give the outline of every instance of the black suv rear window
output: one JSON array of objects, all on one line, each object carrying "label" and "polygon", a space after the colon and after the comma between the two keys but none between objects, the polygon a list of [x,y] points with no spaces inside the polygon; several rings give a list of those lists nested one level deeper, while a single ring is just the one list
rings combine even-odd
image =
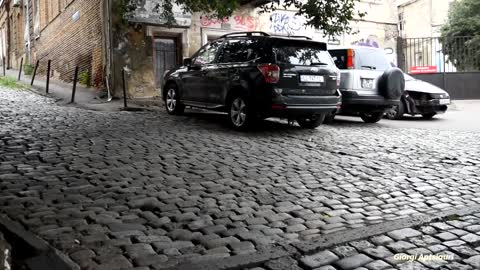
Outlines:
[{"label": "black suv rear window", "polygon": [[340,49],[338,50],[329,50],[329,52],[333,59],[336,66],[340,69],[347,69],[347,50],[345,49]]},{"label": "black suv rear window", "polygon": [[218,63],[244,62],[251,61],[255,63],[266,62],[270,62],[269,57],[268,49],[262,44],[261,40],[253,39],[227,39],[223,45],[223,47],[218,57]]},{"label": "black suv rear window", "polygon": [[318,65],[324,65],[333,66],[334,64],[332,59],[329,53],[325,49],[324,44],[318,44],[311,42],[286,42],[282,43],[273,45],[273,50],[276,56],[277,63],[286,64],[299,65],[303,66]]}]

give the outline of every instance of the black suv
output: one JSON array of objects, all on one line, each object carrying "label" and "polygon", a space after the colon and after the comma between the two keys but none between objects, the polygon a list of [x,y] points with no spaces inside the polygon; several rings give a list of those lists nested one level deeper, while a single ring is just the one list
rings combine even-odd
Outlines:
[{"label": "black suv", "polygon": [[272,117],[280,117],[298,121],[300,126],[307,128],[315,128],[323,122],[326,114],[333,113],[340,106],[339,79],[339,72],[327,50],[325,43],[315,42],[305,37],[288,37],[272,36],[262,32],[243,32],[224,35],[200,48],[191,58],[184,59],[184,64],[165,73],[162,96],[169,114],[182,114],[186,106],[196,107],[228,112],[231,125],[236,129],[245,129],[257,120]]}]

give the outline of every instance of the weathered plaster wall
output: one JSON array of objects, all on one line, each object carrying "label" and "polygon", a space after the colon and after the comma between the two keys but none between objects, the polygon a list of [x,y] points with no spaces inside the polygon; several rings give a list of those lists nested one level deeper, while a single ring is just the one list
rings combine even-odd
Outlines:
[{"label": "weathered plaster wall", "polygon": [[448,12],[451,4],[455,0],[409,0],[411,1],[403,0],[395,0],[396,4],[398,7],[398,12],[403,12],[405,24],[405,28],[403,32],[403,37],[410,38],[428,37],[440,35],[439,29],[446,21],[448,17]]}]

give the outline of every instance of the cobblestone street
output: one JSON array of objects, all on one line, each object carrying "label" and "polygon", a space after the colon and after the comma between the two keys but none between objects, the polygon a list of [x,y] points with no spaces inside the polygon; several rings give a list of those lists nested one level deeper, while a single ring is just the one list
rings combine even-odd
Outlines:
[{"label": "cobblestone street", "polygon": [[[464,209],[480,205],[480,136],[478,132],[397,128],[351,122],[319,127],[315,130],[307,130],[274,121],[268,121],[249,133],[236,132],[227,127],[225,115],[190,111],[184,116],[171,116],[162,111],[138,112],[101,112],[59,106],[51,99],[26,91],[0,89],[0,211],[66,254],[83,269],[163,269],[187,262],[192,264],[239,255],[259,253],[284,244],[309,243],[322,236],[422,215],[433,215],[454,209]],[[470,262],[458,262],[458,269],[478,269],[480,265],[478,224],[480,215],[461,216],[468,224],[442,222],[450,227],[442,229],[434,224],[405,231],[387,233],[357,246],[350,243],[348,247],[323,251],[325,263],[318,263],[313,254],[290,259],[304,269],[352,269],[363,265],[368,269],[387,269],[395,265],[389,258],[398,251],[408,254],[425,254],[441,241],[462,241],[443,245],[443,249]],[[436,269],[445,265],[428,265],[415,261],[397,267],[401,269]],[[353,263],[347,259],[352,256],[366,263]],[[262,269],[281,269],[271,265],[261,264]],[[419,241],[430,241],[423,245]]]}]

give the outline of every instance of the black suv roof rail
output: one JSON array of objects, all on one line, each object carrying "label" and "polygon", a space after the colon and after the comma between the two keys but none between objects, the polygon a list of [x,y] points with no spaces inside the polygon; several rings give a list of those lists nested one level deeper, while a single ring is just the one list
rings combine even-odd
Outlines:
[{"label": "black suv roof rail", "polygon": [[277,37],[292,38],[299,38],[297,39],[303,38],[308,40],[312,40],[312,38],[305,36],[293,36],[277,35],[273,35],[271,36]]},{"label": "black suv roof rail", "polygon": [[241,36],[253,36],[253,34],[257,34],[263,36],[270,36],[270,35],[264,32],[260,31],[250,31],[248,32],[236,32],[223,35],[218,38],[222,38],[228,37]]}]

